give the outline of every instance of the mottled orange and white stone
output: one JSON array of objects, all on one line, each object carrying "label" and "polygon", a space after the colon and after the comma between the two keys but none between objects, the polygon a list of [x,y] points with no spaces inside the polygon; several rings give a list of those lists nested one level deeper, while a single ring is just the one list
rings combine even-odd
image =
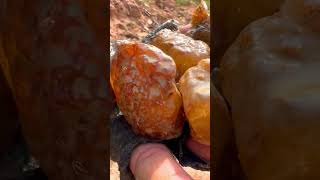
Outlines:
[{"label": "mottled orange and white stone", "polygon": [[116,97],[117,103],[120,109],[128,122],[136,133],[157,139],[167,139],[174,138],[180,135],[182,131],[183,119],[179,118],[182,102],[181,96],[176,86],[175,78],[176,74],[176,66],[173,59],[154,46],[137,42],[123,41],[118,41],[115,46],[114,53],[111,61],[110,80]]}]

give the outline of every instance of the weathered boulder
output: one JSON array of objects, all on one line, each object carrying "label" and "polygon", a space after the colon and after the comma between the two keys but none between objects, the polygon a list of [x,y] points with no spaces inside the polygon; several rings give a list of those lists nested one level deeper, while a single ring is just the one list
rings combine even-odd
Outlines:
[{"label": "weathered boulder", "polygon": [[284,1],[285,0],[265,0],[261,1],[253,0],[222,0],[218,1],[214,1],[214,5],[213,19],[214,25],[213,31],[214,41],[214,57],[217,58],[217,61],[220,62],[220,58],[222,57],[226,50],[236,38],[243,29],[246,26],[253,21],[266,16],[269,16],[276,12]]},{"label": "weathered boulder", "polygon": [[107,177],[106,173],[108,160],[107,156],[108,148],[107,143],[108,135],[107,124],[111,104],[110,93],[108,86],[108,66],[105,53],[105,34],[104,27],[107,21],[105,14],[105,5],[104,1],[74,0],[69,1],[61,0],[36,0],[31,2],[23,0],[11,0],[0,4],[1,13],[0,18],[2,25],[1,33],[4,53],[7,58],[7,69],[3,72],[9,72],[7,79],[12,85],[12,89],[18,109],[24,135],[31,153],[38,161],[50,179],[66,179],[70,180],[93,179],[103,179]]},{"label": "weathered boulder", "polygon": [[242,32],[224,56],[221,63],[220,78],[222,93],[231,107],[231,113],[239,156],[242,166],[249,180],[265,180],[269,179],[282,180],[319,179],[320,175],[318,168],[320,164],[320,158],[319,153],[320,145],[314,141],[320,136],[320,114],[319,110],[320,102],[320,70],[319,48],[320,44],[319,31],[320,13],[320,1],[300,0],[288,0],[280,12],[252,23]]}]

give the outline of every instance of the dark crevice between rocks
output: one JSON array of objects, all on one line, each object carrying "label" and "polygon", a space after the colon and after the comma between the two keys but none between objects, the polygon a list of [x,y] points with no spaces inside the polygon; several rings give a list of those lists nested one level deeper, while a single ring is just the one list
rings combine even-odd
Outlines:
[{"label": "dark crevice between rocks", "polygon": [[0,134],[2,145],[1,143],[0,150],[0,179],[3,180],[47,180],[46,176],[37,163],[35,163],[28,150],[27,145],[23,136],[22,129],[21,125],[19,121],[19,115],[13,95],[10,89],[8,81],[5,78],[4,73],[0,68],[0,100],[1,98],[0,107],[0,119],[4,128]]},{"label": "dark crevice between rocks", "polygon": [[0,179],[3,180],[46,180],[48,179],[44,172],[42,170],[29,153],[28,149],[22,134],[21,131],[20,131],[15,143],[15,146],[8,152],[4,154],[0,157]]}]

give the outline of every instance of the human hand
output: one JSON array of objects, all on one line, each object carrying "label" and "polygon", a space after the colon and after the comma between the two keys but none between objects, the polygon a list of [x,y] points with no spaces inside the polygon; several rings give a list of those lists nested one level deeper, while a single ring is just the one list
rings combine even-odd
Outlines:
[{"label": "human hand", "polygon": [[[130,168],[135,178],[139,180],[160,180],[164,179],[171,180],[180,180],[203,179],[210,179],[210,173],[206,172],[198,171],[193,169],[187,168],[183,168],[179,163],[174,157],[170,151],[164,144],[149,143],[138,146],[133,152],[131,156],[130,164]],[[202,145],[191,139],[186,140],[186,146],[196,155],[202,159],[206,161],[210,161],[210,146]]]}]

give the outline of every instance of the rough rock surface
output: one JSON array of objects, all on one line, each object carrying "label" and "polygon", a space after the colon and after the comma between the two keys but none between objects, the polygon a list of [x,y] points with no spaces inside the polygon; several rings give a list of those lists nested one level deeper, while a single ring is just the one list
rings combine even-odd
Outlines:
[{"label": "rough rock surface", "polygon": [[320,26],[320,1],[312,0],[288,0],[280,12],[273,15],[254,22],[243,31],[224,56],[221,66],[221,83],[222,93],[231,108],[231,113],[234,126],[237,147],[241,164],[249,180],[265,180],[269,179],[282,180],[319,179],[320,175],[319,171],[320,159],[319,153],[320,147],[318,143],[314,143],[315,138],[320,137],[319,129],[320,84],[319,75],[320,61],[319,56],[320,38],[319,34]]},{"label": "rough rock surface", "polygon": [[172,58],[164,53],[156,47],[151,45],[138,42],[126,41],[116,42],[115,53],[112,57],[111,61],[110,78],[111,84],[115,94],[118,106],[128,122],[136,133],[148,137],[162,140],[175,138],[181,135],[184,121],[181,117],[182,97],[176,86],[175,78],[176,74],[176,66]]},{"label": "rough rock surface", "polygon": [[214,38],[214,56],[217,60],[219,62],[226,50],[234,41],[239,34],[247,25],[253,21],[266,16],[269,16],[276,12],[284,1],[285,0],[265,0],[261,1],[253,0],[220,0],[214,2],[214,14],[213,18],[214,26],[213,32]]},{"label": "rough rock surface", "polygon": [[174,59],[177,69],[177,80],[179,80],[186,70],[193,66],[195,66],[203,59],[210,58],[210,47],[205,43],[199,40],[195,40],[190,37],[178,32],[174,32],[168,29],[164,29],[157,33],[157,35],[152,40],[151,44],[157,47],[170,56]]},{"label": "rough rock surface", "polygon": [[7,69],[3,72],[10,72],[7,79],[12,85],[14,95],[18,109],[24,135],[31,153],[38,161],[50,179],[69,180],[94,179],[102,179],[107,176],[106,171],[108,160],[106,156],[108,148],[106,138],[108,137],[107,124],[111,101],[107,86],[108,66],[105,60],[104,45],[105,39],[104,25],[102,19],[106,22],[105,14],[105,5],[104,1],[48,0],[36,0],[31,2],[22,0],[10,0],[0,4],[1,13],[0,18],[2,26],[1,33],[4,51],[7,61]]},{"label": "rough rock surface", "polygon": [[210,59],[204,59],[199,62],[197,66],[189,68],[179,80],[179,89],[181,93],[183,101],[183,108],[187,119],[188,119],[190,130],[190,134],[193,139],[201,144],[210,145],[210,110]]}]

